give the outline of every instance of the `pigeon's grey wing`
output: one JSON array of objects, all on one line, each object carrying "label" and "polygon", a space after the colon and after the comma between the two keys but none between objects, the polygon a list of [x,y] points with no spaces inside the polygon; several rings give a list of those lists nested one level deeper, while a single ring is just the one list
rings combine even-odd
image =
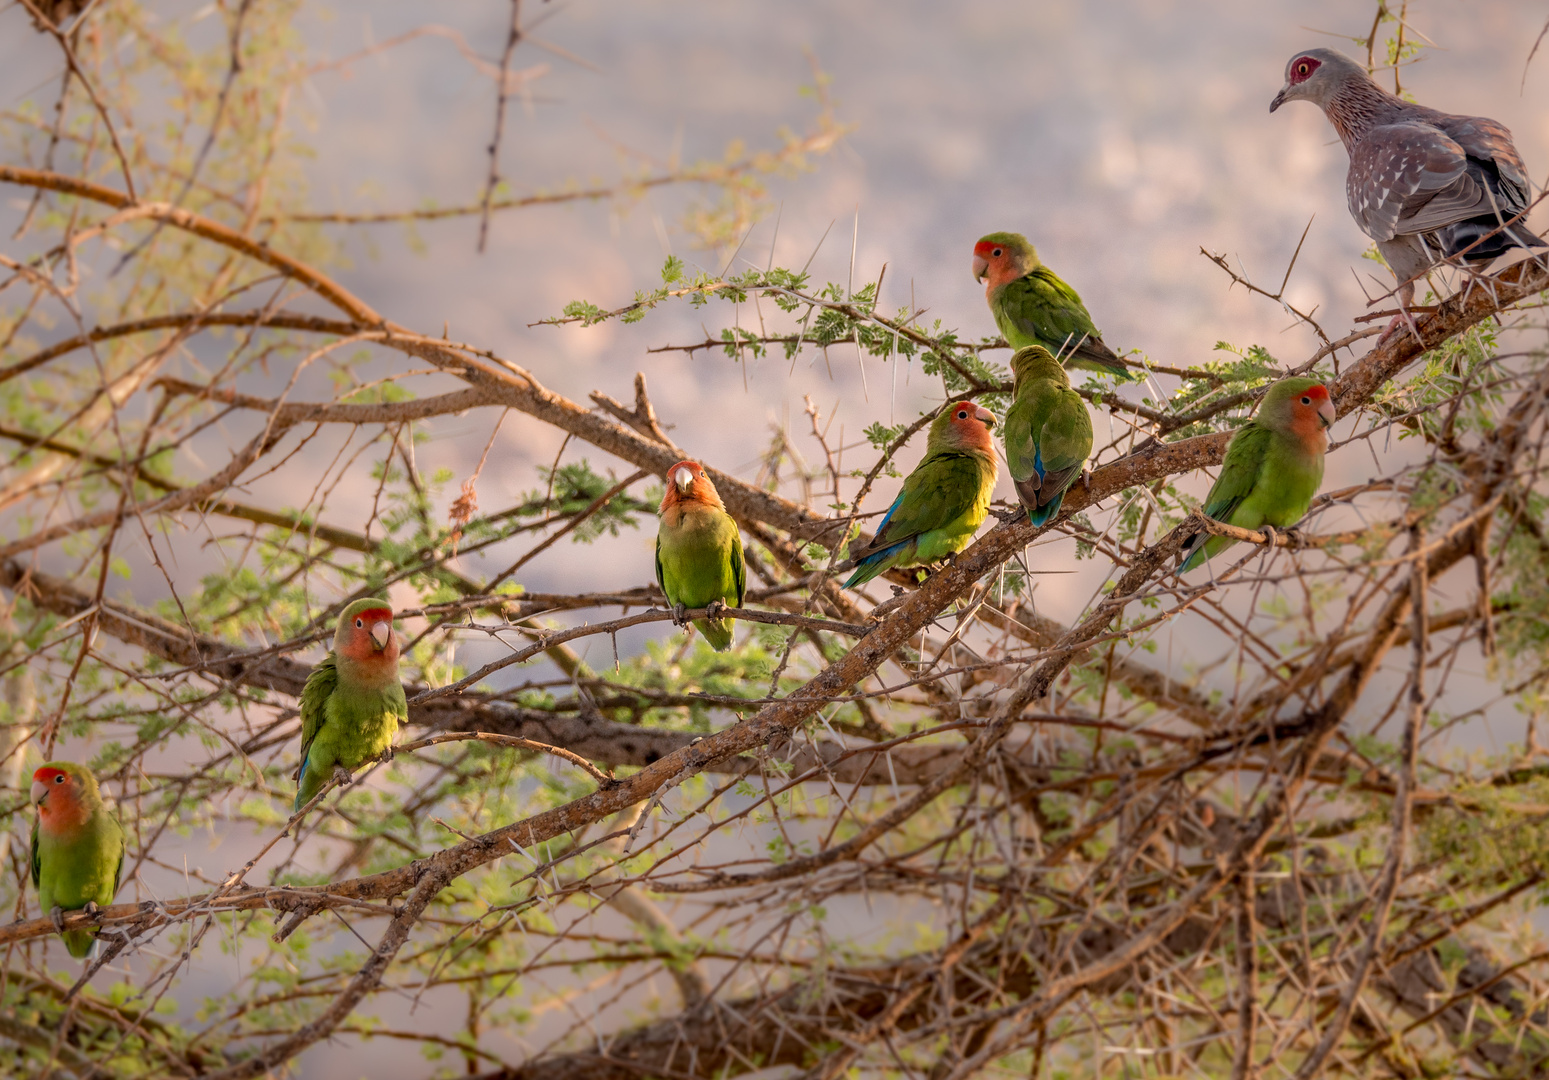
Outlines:
[{"label": "pigeon's grey wing", "polygon": [[1497,199],[1503,212],[1509,215],[1519,213],[1527,208],[1531,187],[1527,171],[1508,128],[1494,120],[1484,117],[1448,116],[1437,124],[1478,166],[1485,180],[1494,179]]},{"label": "pigeon's grey wing", "polygon": [[1347,182],[1347,196],[1350,212],[1365,233],[1380,242],[1391,240],[1396,235],[1422,233],[1490,211],[1489,195],[1470,173],[1467,156],[1462,147],[1434,125],[1410,121],[1374,127],[1352,150]]}]

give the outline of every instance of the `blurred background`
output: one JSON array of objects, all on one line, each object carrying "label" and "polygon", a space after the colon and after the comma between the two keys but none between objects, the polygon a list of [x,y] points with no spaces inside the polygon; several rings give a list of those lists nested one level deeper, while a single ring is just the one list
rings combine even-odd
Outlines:
[{"label": "blurred background", "polygon": [[[818,457],[802,408],[809,396],[857,469],[876,459],[858,433],[872,422],[905,423],[942,400],[942,387],[913,364],[859,361],[853,347],[758,359],[651,349],[694,343],[769,312],[668,304],[634,324],[535,326],[578,299],[613,309],[656,285],[667,254],[715,275],[725,267],[809,265],[817,283],[883,280],[880,309],[925,308],[922,320],[976,339],[996,332],[969,266],[973,241],[992,229],[1026,232],[1047,263],[1079,290],[1109,344],[1166,365],[1192,366],[1217,357],[1217,345],[1262,346],[1287,367],[1308,359],[1319,339],[1273,301],[1247,293],[1200,252],[1222,253],[1242,276],[1274,293],[1306,231],[1284,298],[1340,338],[1391,283],[1344,207],[1345,154],[1320,112],[1304,102],[1267,112],[1292,52],[1314,44],[1347,49],[1371,30],[1371,6],[1329,2],[936,3],[925,0],[754,3],[725,0],[558,0],[524,5],[526,33],[511,62],[521,81],[501,136],[500,171],[513,195],[596,186],[781,146],[781,131],[813,132],[827,106],[842,132],[800,172],[767,177],[752,220],[708,218],[693,188],[667,187],[594,201],[495,212],[481,254],[478,218],[325,226],[339,243],[336,277],[394,322],[493,350],[579,403],[594,389],[628,401],[635,372],[645,371],[659,416],[688,451],[751,479],[779,431]],[[307,212],[357,214],[476,203],[485,181],[496,94],[489,70],[504,46],[511,8],[495,0],[359,0],[306,8],[297,41],[315,67],[289,123],[310,149]],[[1487,114],[1509,125],[1534,177],[1549,176],[1549,55],[1528,59],[1549,10],[1543,3],[1439,0],[1409,5],[1412,30],[1436,44],[1400,74],[1418,101],[1452,112]],[[599,550],[564,543],[521,580],[531,590],[603,591],[648,582],[654,534],[640,529]],[[559,432],[515,414],[503,421],[478,489],[486,509],[516,501],[562,450]],[[0,12],[0,98],[8,110],[52,100],[59,60],[15,4]],[[1070,539],[1034,550],[1031,564],[1080,571],[1040,577],[1035,598],[1041,612],[1069,622],[1088,604],[1110,567],[1072,561]],[[420,467],[470,477],[494,428],[488,411],[428,422]],[[1461,746],[1500,750],[1523,733],[1508,702],[1458,736]],[[224,33],[210,6],[166,3],[154,11],[198,42]],[[1326,488],[1359,482],[1374,472],[1372,448],[1361,441],[1331,455]],[[330,501],[325,520],[357,527],[369,513],[370,491],[343,489]],[[1186,669],[1221,642],[1192,624],[1190,643],[1162,634],[1170,661]],[[280,473],[252,484],[254,499],[294,506],[293,478]],[[332,392],[324,370],[309,372],[293,396],[314,401]],[[323,1048],[304,1059],[303,1075],[328,1076],[342,1061]],[[159,595],[154,576],[112,586],[147,603]],[[216,566],[215,555],[190,551],[177,572],[196,576]],[[600,452],[571,444],[565,454],[626,475]],[[495,645],[468,645],[458,659],[471,665],[501,654]],[[8,191],[3,212],[14,225],[27,197]],[[635,651],[659,628],[621,635],[620,648]],[[897,482],[882,482],[867,507],[884,508]],[[508,561],[495,553],[466,569],[484,573]],[[1181,485],[1202,496],[1208,476]],[[1465,659],[1452,688],[1468,687]]]}]

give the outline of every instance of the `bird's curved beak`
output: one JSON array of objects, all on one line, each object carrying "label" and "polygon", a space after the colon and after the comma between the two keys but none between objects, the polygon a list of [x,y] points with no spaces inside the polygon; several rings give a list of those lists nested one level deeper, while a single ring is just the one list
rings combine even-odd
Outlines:
[{"label": "bird's curved beak", "polygon": [[1291,88],[1288,84],[1279,91],[1270,104],[1269,110],[1272,114],[1287,100],[1287,96]]},{"label": "bird's curved beak", "polygon": [[1332,427],[1337,418],[1337,416],[1333,402],[1327,399],[1321,402],[1317,411],[1325,429]]},{"label": "bird's curved beak", "polygon": [[673,476],[674,481],[681,490],[686,491],[692,487],[694,480],[694,473],[689,468],[685,467],[677,470]]},{"label": "bird's curved beak", "polygon": [[48,793],[48,786],[41,781],[34,780],[31,785],[30,792],[31,801],[35,804],[41,806]]},{"label": "bird's curved beak", "polygon": [[976,254],[973,259],[972,265],[973,275],[976,281],[982,281],[987,274],[989,269],[989,261],[982,256]]},{"label": "bird's curved beak", "polygon": [[994,414],[988,410],[982,407],[977,407],[975,415],[980,422],[984,423],[986,427],[992,427],[996,422],[996,418]]},{"label": "bird's curved beak", "polygon": [[390,623],[386,621],[377,621],[372,626],[370,634],[375,648],[379,650],[385,649],[392,635],[392,628]]}]

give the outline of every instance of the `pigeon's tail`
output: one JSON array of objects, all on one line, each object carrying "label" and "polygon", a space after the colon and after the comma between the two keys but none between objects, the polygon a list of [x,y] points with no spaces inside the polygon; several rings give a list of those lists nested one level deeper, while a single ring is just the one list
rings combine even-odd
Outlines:
[{"label": "pigeon's tail", "polygon": [[1485,215],[1449,225],[1437,230],[1433,236],[1446,257],[1459,257],[1468,262],[1487,262],[1518,249],[1539,250],[1549,249],[1549,242],[1535,235],[1521,223],[1512,223],[1502,228],[1500,221],[1493,215]]}]

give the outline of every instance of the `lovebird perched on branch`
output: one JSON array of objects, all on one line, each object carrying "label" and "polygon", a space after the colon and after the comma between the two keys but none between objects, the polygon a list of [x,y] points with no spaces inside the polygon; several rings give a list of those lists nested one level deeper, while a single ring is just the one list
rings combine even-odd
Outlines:
[{"label": "lovebird perched on branch", "polygon": [[365,597],[349,604],[340,615],[331,652],[311,672],[301,694],[302,739],[294,811],[300,811],[338,770],[344,783],[359,766],[387,755],[399,726],[407,720],[407,701],[398,673],[400,643],[392,627],[393,613],[386,600]]},{"label": "lovebird perched on branch", "polygon": [[[1281,380],[1270,387],[1254,417],[1237,430],[1228,447],[1221,470],[1205,501],[1206,516],[1242,528],[1256,530],[1266,525],[1278,529],[1290,528],[1306,514],[1321,484],[1328,441],[1326,433],[1337,417],[1328,389],[1315,378],[1300,377]],[[1186,572],[1238,541],[1199,532],[1184,545],[1179,573]]]},{"label": "lovebird perched on branch", "polygon": [[[84,909],[91,913],[112,903],[121,881],[125,848],[124,831],[104,805],[96,778],[89,770],[73,762],[52,761],[34,771],[30,797],[38,810],[31,839],[31,875],[43,911],[60,927],[63,912]],[[60,931],[69,955],[82,960],[90,954],[96,937],[96,930]]]},{"label": "lovebird perched on branch", "polygon": [[1088,312],[1075,290],[1041,262],[1033,245],[1021,234],[995,231],[979,240],[974,249],[973,268],[974,279],[986,282],[986,298],[999,330],[1014,350],[1042,344],[1066,366],[1109,374],[1122,381],[1130,378],[1129,369],[1103,341]]},{"label": "lovebird perched on branch", "polygon": [[1058,513],[1063,494],[1081,474],[1093,444],[1093,428],[1085,403],[1072,388],[1065,370],[1044,346],[1034,345],[1019,349],[1011,360],[1014,374],[1014,399],[1006,413],[1003,428],[1008,470],[1032,524],[1040,527]]},{"label": "lovebird perched on branch", "polygon": [[[682,461],[670,467],[667,488],[661,503],[655,562],[657,581],[675,611],[675,618],[681,626],[683,609],[720,605],[742,607],[746,591],[746,569],[739,528],[726,510],[714,486],[698,462]],[[724,651],[732,644],[733,621],[725,618],[702,618],[693,623],[716,651]]]},{"label": "lovebird perched on branch", "polygon": [[900,493],[887,512],[869,546],[851,553],[858,563],[843,587],[853,588],[890,569],[919,566],[943,559],[964,549],[986,517],[998,471],[990,429],[997,419],[987,409],[960,401],[943,410],[930,425],[925,456],[905,480]]}]

